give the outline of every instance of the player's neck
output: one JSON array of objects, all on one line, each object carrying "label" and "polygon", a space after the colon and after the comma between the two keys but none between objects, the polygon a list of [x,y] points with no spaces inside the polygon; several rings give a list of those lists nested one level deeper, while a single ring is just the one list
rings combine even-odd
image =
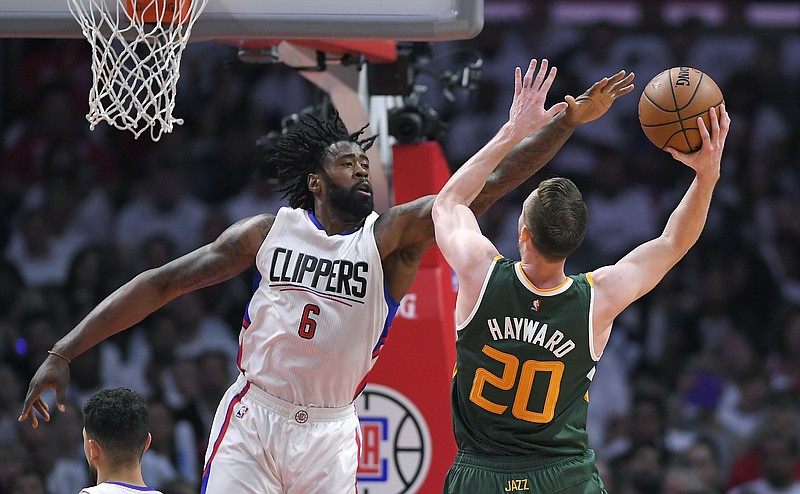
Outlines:
[{"label": "player's neck", "polygon": [[563,284],[566,278],[564,267],[565,261],[555,262],[548,261],[540,256],[523,256],[521,263],[521,268],[528,280],[536,287],[540,289],[550,289],[555,288]]},{"label": "player's neck", "polygon": [[97,468],[97,484],[105,482],[116,482],[138,486],[145,486],[140,466],[134,466],[136,467],[111,469]]},{"label": "player's neck", "polygon": [[334,235],[358,229],[364,224],[366,218],[360,218],[347,214],[335,209],[318,207],[313,211],[313,215],[328,235]]}]

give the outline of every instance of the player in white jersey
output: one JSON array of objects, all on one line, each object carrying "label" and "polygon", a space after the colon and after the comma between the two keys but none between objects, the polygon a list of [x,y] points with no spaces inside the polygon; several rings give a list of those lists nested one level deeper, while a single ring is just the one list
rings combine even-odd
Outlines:
[{"label": "player in white jersey", "polygon": [[162,494],[146,486],[142,476],[141,467],[142,456],[151,443],[151,436],[148,431],[149,415],[147,404],[142,394],[122,388],[98,390],[84,405],[84,451],[88,464],[97,478],[97,485],[81,490],[81,494],[124,494],[141,493]]},{"label": "player in white jersey", "polygon": [[[39,424],[34,409],[48,421],[50,409],[40,395],[47,389],[56,389],[56,405],[61,410],[70,360],[113,334],[132,326],[179,295],[227,280],[252,268],[260,281],[245,314],[240,340],[240,376],[220,402],[212,427],[203,476],[203,492],[336,494],[356,492],[356,473],[359,455],[359,430],[353,402],[381,349],[399,301],[410,288],[424,252],[435,243],[430,210],[435,196],[425,196],[375,215],[366,151],[373,139],[358,140],[363,130],[350,134],[338,116],[324,121],[308,114],[277,141],[270,160],[278,169],[281,187],[291,206],[275,215],[264,214],[242,220],[225,230],[216,241],[165,265],[140,274],[111,295],[56,344],[31,381],[19,421],[30,418],[34,428]],[[533,110],[542,127],[515,146],[471,206],[478,214],[543,167],[579,125],[597,118],[608,110],[612,100],[598,88],[617,84],[627,76],[622,72],[598,82],[578,98],[568,98],[568,107],[557,115],[540,104]],[[540,70],[548,72],[545,60]]]}]

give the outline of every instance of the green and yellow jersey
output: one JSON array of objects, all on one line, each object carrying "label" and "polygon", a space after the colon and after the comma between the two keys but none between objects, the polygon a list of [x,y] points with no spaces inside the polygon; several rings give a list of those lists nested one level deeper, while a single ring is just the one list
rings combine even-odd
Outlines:
[{"label": "green and yellow jersey", "polygon": [[453,378],[452,405],[455,437],[459,450],[481,455],[500,456],[507,455],[554,456],[583,454],[588,448],[586,425],[588,406],[588,391],[599,357],[593,349],[591,317],[593,292],[590,273],[570,276],[558,287],[546,290],[537,288],[527,279],[518,262],[499,256],[493,261],[476,305],[467,320],[458,327],[456,371]]}]

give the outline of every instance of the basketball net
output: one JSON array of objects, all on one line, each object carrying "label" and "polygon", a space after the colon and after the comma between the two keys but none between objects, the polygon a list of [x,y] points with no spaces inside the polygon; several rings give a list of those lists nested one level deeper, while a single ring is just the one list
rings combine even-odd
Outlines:
[{"label": "basketball net", "polygon": [[183,120],[173,116],[181,58],[189,38],[193,25],[205,7],[207,0],[68,0],[70,10],[92,48],[93,85],[89,94],[89,111],[86,116],[92,130],[101,120],[121,130],[131,130],[137,139],[144,132],[149,130],[152,140],[157,142],[163,134],[172,132],[174,124],[182,125]]}]

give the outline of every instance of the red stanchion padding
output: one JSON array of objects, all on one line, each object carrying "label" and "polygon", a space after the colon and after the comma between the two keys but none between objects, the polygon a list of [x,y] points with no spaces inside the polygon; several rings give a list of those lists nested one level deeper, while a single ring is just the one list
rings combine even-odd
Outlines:
[{"label": "red stanchion padding", "polygon": [[[444,479],[456,453],[450,410],[450,386],[455,360],[455,344],[454,313],[456,288],[451,270],[435,246],[427,253],[411,288],[402,301],[377,364],[370,374],[367,386],[356,402],[362,428],[362,452],[359,470],[359,494],[424,494],[441,492]],[[438,142],[426,142],[418,144],[395,146],[393,161],[395,203],[399,203],[437,192],[451,175]]]}]

